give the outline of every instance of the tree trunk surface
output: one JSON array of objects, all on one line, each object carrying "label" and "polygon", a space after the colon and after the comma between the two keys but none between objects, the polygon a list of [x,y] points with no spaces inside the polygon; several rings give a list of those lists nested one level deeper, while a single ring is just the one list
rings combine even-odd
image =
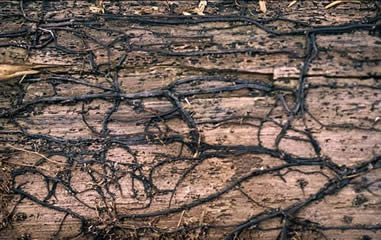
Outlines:
[{"label": "tree trunk surface", "polygon": [[326,9],[330,1],[298,1],[290,7],[291,1],[266,1],[267,13],[261,12],[257,1],[195,1],[0,1],[0,63],[25,64],[56,64],[58,68],[39,68],[10,81],[0,81],[0,239],[295,239],[381,239],[381,121],[380,10],[378,1],[348,2]]}]

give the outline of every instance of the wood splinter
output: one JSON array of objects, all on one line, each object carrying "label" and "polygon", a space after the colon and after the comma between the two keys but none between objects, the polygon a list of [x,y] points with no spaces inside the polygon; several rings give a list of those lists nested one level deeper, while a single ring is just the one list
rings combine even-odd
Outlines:
[{"label": "wood splinter", "polygon": [[37,74],[41,72],[42,70],[51,69],[49,70],[56,69],[61,69],[69,66],[71,65],[63,65],[41,64],[18,64],[0,63],[0,83],[7,82],[12,82],[19,79],[21,77],[20,83],[27,75]]}]

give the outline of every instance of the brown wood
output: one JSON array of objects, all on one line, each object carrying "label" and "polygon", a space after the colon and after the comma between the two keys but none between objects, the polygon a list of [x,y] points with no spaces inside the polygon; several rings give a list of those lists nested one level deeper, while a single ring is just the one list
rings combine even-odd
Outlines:
[{"label": "brown wood", "polygon": [[[169,232],[182,228],[190,230],[165,234],[168,239],[221,239],[235,228],[257,214],[269,214],[305,201],[331,182],[351,181],[338,192],[308,204],[295,214],[299,221],[312,221],[309,229],[291,225],[288,239],[375,239],[381,235],[380,179],[381,167],[380,37],[365,30],[336,34],[317,34],[318,57],[311,62],[306,81],[306,114],[297,114],[285,136],[276,147],[277,137],[290,115],[285,109],[294,107],[295,97],[287,90],[268,92],[244,88],[231,91],[193,95],[179,99],[182,108],[195,122],[200,138],[195,140],[199,147],[212,145],[231,147],[261,145],[266,149],[282,152],[281,157],[268,154],[232,150],[230,154],[200,159],[208,152],[192,152],[178,142],[166,143],[169,136],[182,136],[185,143],[192,143],[192,127],[183,120],[179,111],[168,120],[164,115],[175,108],[169,96],[151,97],[140,99],[131,96],[159,92],[177,80],[200,76],[221,76],[232,79],[246,80],[250,83],[295,90],[299,89],[299,76],[305,57],[307,44],[305,35],[275,36],[244,22],[218,22],[178,25],[137,23],[130,20],[104,20],[101,16],[97,19],[107,27],[121,32],[111,34],[81,25],[64,27],[88,33],[100,42],[79,38],[72,32],[56,28],[57,44],[83,54],[69,54],[56,49],[53,42],[44,48],[27,50],[15,47],[0,47],[0,63],[18,63],[74,65],[68,72],[44,72],[26,77],[20,85],[0,83],[1,162],[0,175],[0,239],[33,239],[70,238],[83,239],[99,237],[114,239],[155,239],[161,236],[160,231]],[[345,24],[376,16],[376,5],[371,1],[343,4],[331,9],[323,8],[331,1],[300,1],[290,8],[287,1],[267,1],[267,14],[260,13],[258,3],[254,2],[224,4],[220,1],[209,1],[204,13],[209,16],[238,14],[246,5],[248,16],[254,19],[274,17],[279,10],[287,18],[304,22],[314,27]],[[175,7],[171,16],[183,15],[197,7],[198,1],[120,1],[120,9],[116,2],[103,1],[105,13],[118,13],[149,16],[170,14],[170,6]],[[104,118],[114,106],[113,98],[99,98],[89,101],[46,101],[51,97],[87,96],[93,94],[111,93],[113,77],[93,73],[89,60],[90,51],[94,56],[100,72],[106,73],[108,62],[115,68],[125,52],[127,57],[117,73],[120,90],[125,96],[117,110],[111,115],[107,133],[101,134]],[[21,11],[17,0],[0,3],[1,14],[0,33],[39,28],[46,39],[50,29],[60,24],[52,22],[38,25],[19,15],[5,18]],[[73,196],[61,182],[47,203],[80,215],[89,221],[84,234],[78,218],[44,206],[44,198],[49,194],[43,177],[33,171],[19,176],[11,184],[12,175],[27,166],[53,178],[66,179],[62,172],[71,171],[71,188],[81,193]],[[55,18],[93,17],[95,4],[85,1],[56,1],[48,4],[48,14],[56,13]],[[244,230],[240,236],[244,239],[276,239],[285,223],[279,216]],[[134,164],[141,164],[140,175],[149,178],[151,168],[166,159],[175,159],[179,154],[189,160],[175,161],[159,166],[152,172],[152,181],[158,189],[176,189],[175,194],[144,191],[143,181],[134,180],[131,174]],[[205,89],[240,85],[212,80],[180,85],[174,89],[179,95]],[[283,152],[295,158],[320,159],[322,164],[286,167]],[[181,208],[197,200],[213,196],[246,176],[248,178],[215,199],[193,207]],[[24,1],[25,15],[35,19],[40,13],[41,2]],[[291,31],[296,25],[287,22],[276,21],[266,24],[280,31]],[[343,169],[366,169],[340,176],[329,168],[331,162]],[[318,157],[313,146],[304,133],[307,127],[321,147],[321,153]],[[222,51],[250,48],[267,52],[262,54],[242,53],[227,53]],[[180,208],[172,214],[139,218],[139,215]],[[25,198],[19,203],[20,197],[15,190],[22,183],[22,190],[41,201]],[[123,34],[128,41],[117,43],[106,52],[105,45]],[[106,163],[100,162],[101,156],[83,155],[85,151],[102,152],[104,148]],[[27,38],[0,38],[0,44],[31,40]],[[156,127],[152,125],[145,134],[145,123],[160,114]],[[82,81],[51,80],[52,76],[77,78]],[[257,176],[249,175],[277,167],[282,169]],[[134,210],[150,203],[148,193],[156,193],[149,208]],[[181,52],[192,52],[197,56],[175,56]],[[20,127],[34,135],[34,139],[21,133]],[[120,143],[122,141],[136,156],[136,160]],[[97,187],[106,193],[106,200],[102,200]],[[199,228],[190,228],[202,225],[209,226],[206,233]],[[59,143],[63,140],[72,140],[71,144]],[[39,99],[42,103],[26,105]],[[123,51],[127,45],[135,50]],[[118,219],[123,215],[130,216],[125,220]],[[107,193],[107,185],[115,197]],[[64,154],[73,154],[68,161]],[[228,225],[223,228],[213,228],[217,225]],[[199,57],[201,51],[210,51]],[[83,164],[94,159],[98,162]],[[283,97],[287,107],[280,102]],[[114,167],[116,176],[109,169]],[[63,220],[62,229],[56,234]],[[43,136],[53,137],[47,141]],[[186,177],[178,182],[188,170]],[[100,85],[105,89],[94,88]]]}]

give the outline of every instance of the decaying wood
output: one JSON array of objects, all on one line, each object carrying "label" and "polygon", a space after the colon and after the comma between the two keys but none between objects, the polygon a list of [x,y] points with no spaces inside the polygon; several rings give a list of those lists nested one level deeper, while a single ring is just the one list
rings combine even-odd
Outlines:
[{"label": "decaying wood", "polygon": [[199,6],[197,1],[100,1],[96,4],[83,1],[7,1],[0,3],[0,63],[72,65],[68,71],[44,71],[28,72],[21,83],[0,83],[0,165],[0,239],[49,239],[54,238],[101,239],[376,239],[381,233],[380,183],[381,165],[380,57],[379,14],[374,2],[348,3],[329,9],[324,8],[330,1],[299,1],[290,8],[288,1],[266,1],[267,13],[261,12],[256,1],[208,1],[200,16],[193,10]]}]

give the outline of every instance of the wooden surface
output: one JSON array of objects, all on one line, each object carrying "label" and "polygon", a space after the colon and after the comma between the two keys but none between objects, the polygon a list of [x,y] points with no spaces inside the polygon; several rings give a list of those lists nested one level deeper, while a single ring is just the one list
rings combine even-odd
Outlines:
[{"label": "wooden surface", "polygon": [[[80,53],[70,54],[60,51],[53,43],[44,48],[27,50],[15,47],[0,47],[0,62],[74,65],[66,72],[46,72],[26,77],[21,85],[6,84],[0,85],[1,129],[1,156],[0,187],[1,191],[0,239],[41,239],[62,238],[93,239],[97,236],[107,238],[143,239],[160,238],[160,228],[168,239],[221,239],[239,225],[256,215],[289,208],[314,196],[329,183],[342,180],[324,161],[332,162],[344,170],[357,169],[364,163],[367,170],[345,175],[350,181],[336,193],[310,203],[299,210],[295,217],[313,222],[309,228],[290,227],[288,239],[376,239],[380,239],[381,232],[380,177],[381,140],[380,64],[381,40],[379,36],[362,30],[336,34],[317,34],[319,56],[311,62],[306,81],[305,115],[296,115],[291,127],[277,145],[277,137],[290,116],[280,98],[291,108],[295,103],[295,98],[287,89],[298,90],[299,75],[306,53],[306,39],[305,35],[275,36],[247,23],[222,21],[196,24],[146,24],[127,19],[112,20],[96,15],[103,28],[118,30],[111,34],[79,24],[74,30],[83,31],[97,39],[81,39],[72,32],[56,28],[57,43]],[[267,1],[268,14],[260,13],[256,2],[247,4],[248,18],[269,18],[280,10],[285,18],[306,22],[313,27],[344,24],[376,16],[375,4],[370,1],[343,4],[333,9],[323,9],[330,1],[301,1],[288,9],[288,1]],[[199,134],[198,145],[231,148],[231,153],[202,158],[210,152],[192,151],[179,142],[166,142],[169,137],[182,136],[182,141],[192,143],[192,128],[183,118],[180,111],[164,115],[175,108],[171,97],[135,97],[162,90],[177,80],[207,75],[211,80],[193,82],[175,87],[181,106],[196,124]],[[177,6],[171,16],[181,15],[197,7],[197,1],[120,1],[120,4],[105,2],[105,13],[164,15],[170,14],[168,2]],[[83,84],[88,83],[112,90],[112,73],[104,77],[109,62],[114,68],[125,53],[127,57],[117,72],[120,93],[126,94],[116,111],[113,97],[88,100],[49,101],[51,97],[87,96],[111,92]],[[15,31],[26,28],[33,29],[36,25],[23,18],[17,1],[0,2],[1,32]],[[243,231],[240,239],[276,239],[285,223],[277,216]],[[75,9],[72,1],[60,2],[49,3],[49,12],[56,12],[54,18],[95,16],[90,10],[91,3],[77,1]],[[239,83],[216,81],[217,77],[245,80],[251,84],[262,84],[283,90],[267,92],[247,87],[238,90],[198,94],[192,92],[238,85]],[[42,173],[52,178],[66,179],[65,170],[71,173],[70,187],[79,193],[74,196],[63,183],[58,184],[54,195],[45,202],[58,208],[52,209],[43,205],[48,192]],[[205,14],[210,16],[238,14],[245,5],[225,4],[221,1],[209,1]],[[284,154],[297,158],[322,160],[321,164],[301,164],[285,167]],[[32,18],[38,17],[40,2],[25,1],[25,12]],[[267,24],[281,32],[292,29],[296,26],[290,22],[275,21]],[[275,154],[238,150],[243,146],[262,146]],[[306,140],[306,128],[320,146],[322,152],[318,156],[311,142]],[[79,219],[72,215],[64,216],[68,209],[89,221],[84,234]],[[14,189],[21,189],[38,200],[24,198],[10,215],[20,196]],[[28,165],[42,174],[30,171],[14,178],[13,184],[10,177]],[[127,38],[106,51],[104,45],[120,37]],[[99,74],[94,72],[89,61],[91,51],[99,68]],[[51,80],[51,76],[76,78],[81,81]],[[0,44],[29,39],[0,38]],[[111,119],[102,133],[102,127],[107,113]],[[196,200],[214,198],[204,203],[192,205]],[[227,49],[240,49],[243,53],[226,53]],[[148,189],[146,179],[151,181],[157,189]],[[160,211],[170,209],[174,213],[161,215]],[[156,120],[144,131],[150,118]],[[103,200],[99,193],[99,188],[107,195]],[[44,29],[52,27],[44,22],[40,27]],[[190,228],[205,225],[209,230],[204,234],[205,228]],[[161,191],[177,188],[175,193]],[[175,56],[185,52],[193,56]],[[169,233],[179,228],[189,230]],[[371,226],[374,230],[366,230],[364,226]],[[134,181],[133,174],[142,178]],[[63,220],[62,229],[56,234]],[[35,164],[45,158],[41,165]],[[266,52],[253,54],[257,50]]]}]

